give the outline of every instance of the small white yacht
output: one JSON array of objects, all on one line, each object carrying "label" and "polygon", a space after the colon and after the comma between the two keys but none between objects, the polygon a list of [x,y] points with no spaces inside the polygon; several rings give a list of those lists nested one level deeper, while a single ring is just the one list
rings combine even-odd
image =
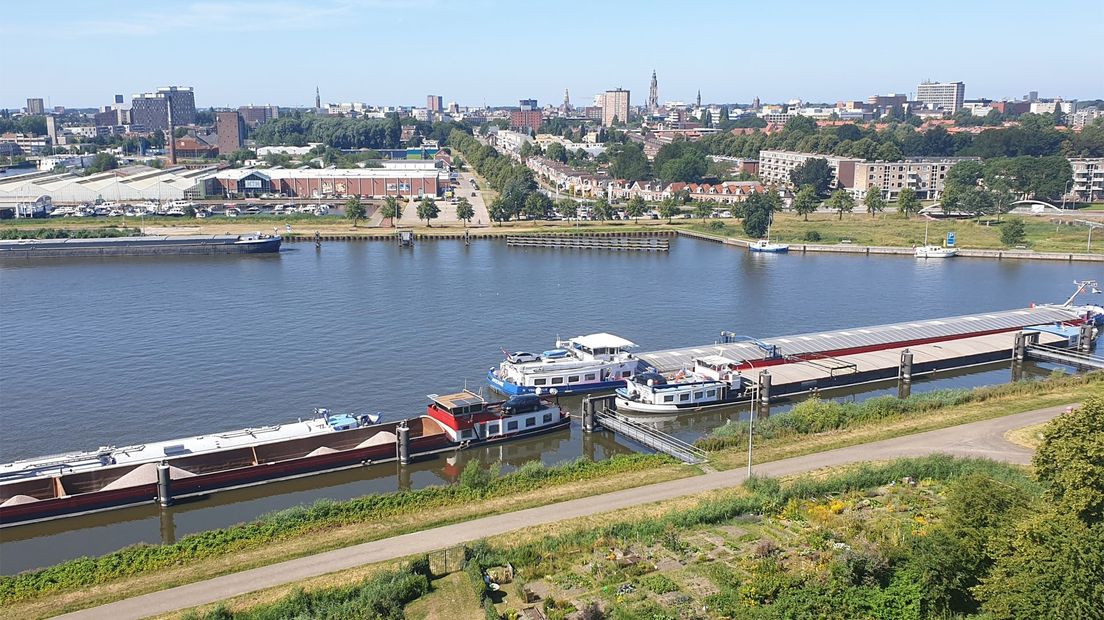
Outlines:
[{"label": "small white yacht", "polygon": [[670,379],[657,372],[647,372],[632,376],[625,386],[617,389],[616,406],[618,411],[626,411],[650,414],[660,414],[687,411],[695,411],[728,405],[747,399],[750,395],[749,382],[736,370],[742,362],[718,355],[711,355],[693,359],[693,371],[681,371]]},{"label": "small white yacht", "polygon": [[574,394],[610,390],[620,386],[637,371],[640,361],[629,352],[637,344],[609,333],[598,333],[557,341],[556,348],[538,354],[523,352],[508,353],[504,361],[488,371],[488,381],[495,390],[508,395],[539,393]]},{"label": "small white yacht", "polygon": [[928,233],[930,222],[925,226],[925,233],[924,246],[914,247],[914,256],[917,258],[949,258],[957,255],[958,249],[953,247],[934,245],[929,245],[928,238]]}]

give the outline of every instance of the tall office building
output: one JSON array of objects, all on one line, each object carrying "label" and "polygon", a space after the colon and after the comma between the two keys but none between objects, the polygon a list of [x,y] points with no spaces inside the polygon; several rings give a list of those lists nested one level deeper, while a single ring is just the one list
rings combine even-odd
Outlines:
[{"label": "tall office building", "polygon": [[618,88],[619,89],[607,90],[602,97],[602,122],[604,126],[612,126],[616,121],[624,123],[628,122],[629,117],[630,97],[630,91]]},{"label": "tall office building", "polygon": [[520,110],[529,111],[538,109],[538,101],[535,99],[520,99],[519,103]]},{"label": "tall office building", "polygon": [[35,115],[41,115],[45,113],[44,100],[41,98],[28,98],[26,108],[28,114]]},{"label": "tall office building", "polygon": [[655,114],[658,110],[659,106],[658,99],[658,85],[656,71],[653,69],[649,91],[647,107],[649,114]]},{"label": "tall office building", "polygon": [[172,125],[177,126],[194,125],[196,113],[194,98],[194,90],[190,87],[182,87],[172,86],[161,88],[154,92],[132,95],[132,123],[141,126],[145,131],[168,130],[170,125],[169,108],[170,100],[172,107]]},{"label": "tall office building", "polygon": [[245,127],[241,114],[237,111],[217,111],[216,118],[217,144],[220,155],[228,155],[240,149],[243,143]]},{"label": "tall office building", "polygon": [[951,114],[955,113],[963,107],[965,87],[964,82],[941,83],[926,81],[918,85],[916,100],[921,103],[942,109]]},{"label": "tall office building", "polygon": [[439,95],[427,95],[427,104],[426,106],[429,111],[439,113],[443,111],[443,97]]}]

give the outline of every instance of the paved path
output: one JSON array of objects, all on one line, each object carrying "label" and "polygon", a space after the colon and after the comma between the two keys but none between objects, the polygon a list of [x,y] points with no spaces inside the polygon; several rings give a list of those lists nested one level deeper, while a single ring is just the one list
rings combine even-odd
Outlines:
[{"label": "paved path", "polygon": [[[739,485],[745,478],[744,467],[573,500],[474,520],[339,549],[156,592],[65,615],[60,618],[116,620],[136,619],[215,602],[262,589],[300,581],[327,573],[453,546],[521,529]],[[785,476],[849,463],[942,453],[966,457],[983,457],[1011,463],[1027,464],[1031,456],[1031,450],[1007,442],[1002,436],[1009,430],[1043,422],[1061,413],[1066,407],[1059,406],[999,418],[757,465],[753,472],[764,475]]]}]

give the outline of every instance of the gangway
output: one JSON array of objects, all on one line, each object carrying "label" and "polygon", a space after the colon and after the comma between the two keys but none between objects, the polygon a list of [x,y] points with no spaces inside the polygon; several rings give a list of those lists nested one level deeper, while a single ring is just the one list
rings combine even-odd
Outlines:
[{"label": "gangway", "polygon": [[703,464],[707,459],[706,452],[690,444],[648,425],[611,413],[597,413],[595,419],[600,425],[657,451],[662,452],[689,464]]},{"label": "gangway", "polygon": [[1027,344],[1026,349],[1027,356],[1040,361],[1064,364],[1086,368],[1104,369],[1104,357],[1090,353],[1044,345],[1034,344]]},{"label": "gangway", "polygon": [[583,400],[583,428],[586,433],[602,427],[624,436],[659,452],[667,454],[688,464],[701,464],[707,461],[706,452],[688,443],[661,431],[654,427],[619,415],[612,407],[614,400],[614,396],[592,396]]}]

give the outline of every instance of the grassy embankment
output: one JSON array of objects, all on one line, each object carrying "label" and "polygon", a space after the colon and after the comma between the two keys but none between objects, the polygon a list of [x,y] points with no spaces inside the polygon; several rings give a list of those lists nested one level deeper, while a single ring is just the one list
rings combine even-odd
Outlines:
[{"label": "grassy embankment", "polygon": [[[1008,249],[1000,240],[1001,229],[998,225],[986,226],[973,221],[933,221],[916,218],[906,220],[895,214],[881,214],[876,218],[857,213],[846,215],[840,221],[836,214],[818,213],[810,215],[808,223],[792,212],[775,214],[770,239],[785,243],[837,244],[844,240],[850,240],[851,244],[861,246],[913,247],[923,244],[927,226],[929,243],[940,244],[950,230],[956,232],[956,246],[968,249]],[[1089,228],[1067,225],[1057,226],[1044,217],[1024,217],[1026,239],[1024,245],[1027,249],[1043,252],[1085,252]],[[726,230],[718,232],[710,227],[710,223],[697,222],[688,226],[697,231],[742,238],[746,237],[738,222],[727,222]],[[1104,235],[1094,235],[1092,247],[1094,253],[1104,253]],[[806,235],[813,230],[820,235],[820,241],[807,241]]]},{"label": "grassy embankment", "polygon": [[[848,214],[840,221],[835,214],[814,213],[807,222],[793,213],[778,213],[775,217],[770,237],[781,242],[798,243],[837,244],[845,240],[859,246],[913,247],[923,243],[926,226],[930,243],[938,243],[950,231],[956,231],[958,247],[970,249],[1008,249],[1000,241],[1000,226],[980,224],[974,221],[932,221],[914,218],[906,220],[895,214],[880,214],[876,219],[861,213]],[[235,218],[186,219],[169,217],[129,218],[108,221],[101,218],[57,218],[48,221],[25,219],[3,221],[0,225],[0,232],[9,236],[12,229],[64,228],[73,230],[114,227],[143,227],[147,234],[213,234],[276,230],[284,233],[290,223],[295,234],[312,235],[316,230],[324,234],[363,236],[391,236],[395,229],[388,227],[352,226],[351,221],[341,217],[296,214],[277,216],[242,216]],[[737,219],[686,220],[679,218],[669,224],[664,220],[564,222],[516,221],[473,228],[474,234],[485,235],[537,232],[555,233],[652,231],[682,228],[737,238],[746,238]],[[1042,252],[1086,252],[1088,228],[1068,225],[1057,227],[1044,217],[1025,217],[1025,248]],[[418,226],[414,229],[423,234],[448,234],[464,228],[463,222],[434,222],[431,227]],[[1104,253],[1104,235],[1097,235],[1092,244],[1093,252]],[[820,241],[806,241],[806,234],[815,230],[820,236]],[[493,198],[493,190],[481,189],[488,204]]]},{"label": "grassy embankment", "polygon": [[[28,618],[85,607],[334,548],[469,519],[691,475],[697,472],[658,457],[635,456],[597,464],[580,463],[559,468],[544,468],[536,464],[475,489],[470,485],[432,488],[288,510],[248,524],[189,536],[170,546],[136,546],[102,557],[77,560],[18,576],[0,577],[0,603]],[[822,420],[799,414],[782,414],[756,425],[756,461],[761,462],[878,440],[1075,401],[1104,391],[1104,372],[1084,375],[972,390],[952,390],[933,395],[919,395],[897,405],[878,398],[873,405],[810,404],[805,413],[823,410],[828,417]],[[711,455],[712,464],[721,468],[741,465],[747,438],[741,438],[739,424],[734,424],[702,442],[718,450]]]},{"label": "grassy embankment", "polygon": [[[470,548],[468,569],[448,576],[427,575],[429,592],[406,604],[407,617],[426,618],[447,603],[450,618],[510,617],[523,606],[522,589],[539,592],[548,618],[561,618],[591,601],[622,614],[612,618],[679,618],[678,609],[708,610],[704,617],[727,617],[740,606],[770,605],[783,589],[799,587],[796,579],[784,579],[786,570],[763,571],[763,560],[774,560],[797,575],[819,574],[840,564],[864,572],[863,560],[880,559],[868,540],[899,550],[943,515],[947,485],[970,476],[982,476],[1036,495],[1039,489],[1020,468],[981,460],[934,456],[831,469],[781,481],[759,480],[739,488],[701,494],[552,525],[528,528],[490,546],[477,544]],[[383,583],[403,582],[427,564],[423,558],[411,558],[396,571],[397,562],[333,573],[291,586],[273,588],[193,610],[162,616],[210,620],[240,620],[291,616],[319,605],[347,605],[346,609],[364,612],[362,591],[372,591]],[[509,562],[515,567],[515,578],[492,595],[475,575]],[[892,597],[876,597],[873,588],[849,593],[867,604]],[[919,481],[916,485],[883,486],[907,478]],[[874,584],[860,580],[856,585],[874,588]]]}]

